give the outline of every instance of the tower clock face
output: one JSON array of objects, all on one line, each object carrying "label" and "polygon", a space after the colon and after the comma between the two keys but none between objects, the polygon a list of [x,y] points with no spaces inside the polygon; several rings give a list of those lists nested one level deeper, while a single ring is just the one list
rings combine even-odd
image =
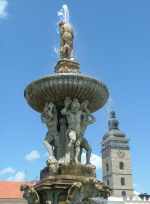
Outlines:
[{"label": "tower clock face", "polygon": [[120,150],[119,150],[117,154],[118,154],[119,158],[124,158],[125,156],[125,152]]}]

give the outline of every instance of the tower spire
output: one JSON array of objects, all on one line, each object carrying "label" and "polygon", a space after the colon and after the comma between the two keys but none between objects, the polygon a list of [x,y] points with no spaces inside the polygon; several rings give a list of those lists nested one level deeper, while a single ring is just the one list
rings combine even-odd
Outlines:
[{"label": "tower spire", "polygon": [[115,111],[111,111],[110,114],[109,118],[108,123],[109,130],[115,129],[119,129],[119,122],[117,118],[116,117],[116,112]]}]

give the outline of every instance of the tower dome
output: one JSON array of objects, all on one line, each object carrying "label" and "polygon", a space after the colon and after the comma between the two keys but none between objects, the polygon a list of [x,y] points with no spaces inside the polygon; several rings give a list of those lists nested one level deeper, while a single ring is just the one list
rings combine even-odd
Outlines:
[{"label": "tower dome", "polygon": [[107,138],[108,137],[124,137],[125,139],[126,135],[119,129],[119,121],[116,116],[116,112],[115,111],[111,111],[109,116],[108,125],[108,132],[105,134],[103,139]]}]

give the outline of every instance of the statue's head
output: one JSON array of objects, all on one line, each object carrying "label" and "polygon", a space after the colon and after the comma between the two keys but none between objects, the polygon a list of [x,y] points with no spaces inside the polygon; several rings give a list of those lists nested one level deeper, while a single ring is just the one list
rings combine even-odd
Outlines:
[{"label": "statue's head", "polygon": [[22,184],[24,185],[21,185],[20,189],[21,191],[25,191],[29,189],[30,187],[26,184]]},{"label": "statue's head", "polygon": [[53,114],[56,113],[56,107],[51,101],[48,105],[48,112],[53,113]]},{"label": "statue's head", "polygon": [[55,111],[55,107],[53,103],[51,102],[47,102],[44,107],[44,111],[43,109],[44,114],[49,115],[47,114],[51,113]]},{"label": "statue's head", "polygon": [[72,33],[73,31],[73,29],[70,23],[65,23],[63,24],[64,32],[67,32]]},{"label": "statue's head", "polygon": [[87,100],[83,101],[83,103],[81,104],[81,108],[82,110],[87,109],[88,105],[89,105],[89,101]]},{"label": "statue's head", "polygon": [[61,37],[61,41],[62,39],[64,43],[64,41],[68,43],[66,44],[70,44],[70,47],[72,45],[73,41],[73,35],[74,37],[73,33],[73,29],[71,25],[71,24],[63,22],[62,20],[59,24],[59,26]]},{"label": "statue's head", "polygon": [[48,109],[51,110],[54,108],[54,105],[51,101],[48,105]]},{"label": "statue's head", "polygon": [[69,106],[71,104],[72,100],[71,101],[70,97],[66,97],[65,101],[64,102],[65,106]]},{"label": "statue's head", "polygon": [[80,104],[78,100],[79,99],[74,98],[71,105],[71,110],[72,112],[76,112],[80,110]]}]

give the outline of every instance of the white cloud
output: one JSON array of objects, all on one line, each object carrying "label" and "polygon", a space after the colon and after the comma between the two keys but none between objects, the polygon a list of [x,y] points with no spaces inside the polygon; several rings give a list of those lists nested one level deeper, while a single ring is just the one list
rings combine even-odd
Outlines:
[{"label": "white cloud", "polygon": [[16,170],[10,167],[5,168],[0,170],[0,175],[10,174],[14,174],[16,171]]},{"label": "white cloud", "polygon": [[136,191],[134,191],[134,195],[139,195],[140,193]]},{"label": "white cloud", "polygon": [[101,169],[102,167],[102,158],[99,156],[95,154],[92,154],[91,157],[91,163],[96,166],[97,169]]},{"label": "white cloud", "polygon": [[0,18],[5,18],[7,16],[7,12],[8,2],[7,0],[0,0]]},{"label": "white cloud", "polygon": [[56,54],[58,58],[59,55],[59,49],[56,47],[53,48],[55,54]]},{"label": "white cloud", "polygon": [[[92,153],[91,155],[91,159],[90,160],[91,164],[95,165],[96,167],[96,169],[101,169],[102,167],[102,161],[101,157],[97,155]],[[86,154],[84,153],[82,154],[81,163],[85,164],[86,160]]]},{"label": "white cloud", "polygon": [[27,161],[31,161],[40,159],[40,155],[38,151],[36,150],[34,150],[32,151],[26,155],[25,154],[25,158]]},{"label": "white cloud", "polygon": [[17,171],[15,175],[13,176],[8,177],[7,180],[8,181],[25,181],[26,176],[24,172],[22,171]]},{"label": "white cloud", "polygon": [[26,176],[24,172],[18,171],[15,176],[14,179],[16,181],[24,181]]},{"label": "white cloud", "polygon": [[141,201],[141,198],[139,196],[140,193],[136,192],[138,191],[134,191],[134,195],[132,199],[134,201]]}]

